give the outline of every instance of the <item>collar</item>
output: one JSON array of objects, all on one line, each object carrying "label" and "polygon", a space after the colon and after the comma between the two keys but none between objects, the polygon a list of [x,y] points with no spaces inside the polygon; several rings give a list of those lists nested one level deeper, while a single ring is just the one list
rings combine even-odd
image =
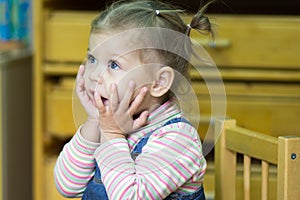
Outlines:
[{"label": "collar", "polygon": [[152,112],[150,114],[148,118],[148,122],[146,126],[142,127],[134,132],[129,134],[127,138],[130,141],[134,143],[135,142],[146,135],[148,133],[161,126],[165,123],[170,119],[175,117],[179,117],[183,115],[181,110],[176,99],[172,99],[167,101]]}]

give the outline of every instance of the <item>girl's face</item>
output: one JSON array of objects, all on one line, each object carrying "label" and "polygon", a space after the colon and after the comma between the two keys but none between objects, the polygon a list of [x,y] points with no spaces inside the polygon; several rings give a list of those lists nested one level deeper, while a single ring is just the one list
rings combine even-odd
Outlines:
[{"label": "girl's face", "polygon": [[117,85],[119,101],[123,98],[125,92],[130,80],[134,81],[136,86],[134,96],[136,95],[140,88],[151,85],[155,79],[155,72],[159,68],[156,66],[147,66],[141,61],[138,50],[135,50],[129,40],[123,37],[113,36],[112,38],[112,34],[103,34],[95,33],[91,34],[87,56],[85,63],[85,74],[84,72],[85,86],[88,94],[91,99],[96,91],[100,94],[104,104],[107,104],[109,99],[109,94],[110,88],[113,83]]}]

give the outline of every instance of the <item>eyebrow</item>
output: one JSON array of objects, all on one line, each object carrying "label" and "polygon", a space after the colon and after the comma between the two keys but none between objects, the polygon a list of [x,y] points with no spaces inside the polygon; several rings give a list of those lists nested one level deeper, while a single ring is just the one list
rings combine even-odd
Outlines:
[{"label": "eyebrow", "polygon": [[90,56],[97,60],[98,60],[91,52],[87,52],[87,56]]}]

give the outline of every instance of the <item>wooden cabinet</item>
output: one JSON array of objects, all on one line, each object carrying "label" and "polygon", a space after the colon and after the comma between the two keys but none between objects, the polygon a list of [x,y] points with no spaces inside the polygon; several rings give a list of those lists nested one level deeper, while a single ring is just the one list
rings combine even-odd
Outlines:
[{"label": "wooden cabinet", "polygon": [[[1,43],[0,46],[0,159],[1,163],[0,172],[0,200],[13,199],[32,199],[32,113],[32,51],[28,48],[21,48],[1,49]],[[16,188],[18,188],[18,192],[16,192]]]},{"label": "wooden cabinet", "polygon": [[[229,67],[258,68],[262,68],[271,69],[275,68],[284,69],[299,69],[299,57],[296,52],[300,50],[299,40],[296,38],[300,35],[299,18],[297,17],[270,16],[254,15],[219,15],[211,20],[214,23],[216,31],[216,45],[207,48],[207,50],[216,63],[218,67]],[[265,77],[258,77],[257,80],[263,80]],[[199,34],[195,35],[196,39]]]},{"label": "wooden cabinet", "polygon": [[[239,125],[272,135],[282,135],[300,133],[300,126],[297,119],[300,114],[300,49],[300,16],[274,15],[241,15],[216,14],[211,16],[217,32],[216,41],[214,45],[196,33],[192,33],[192,37],[201,42],[216,63],[224,81],[227,98],[227,115],[238,119]],[[56,157],[62,146],[74,133],[76,129],[72,111],[72,107],[74,80],[78,67],[85,57],[87,46],[91,19],[95,18],[97,11],[89,9],[66,9],[67,5],[57,1],[34,1],[34,42],[35,46],[34,61],[34,180],[34,199],[39,200],[43,199],[52,200],[46,192],[53,191],[54,185],[50,174]],[[202,114],[210,116],[211,109],[209,93],[202,78],[192,71],[192,84],[199,99],[199,104]],[[200,125],[199,132],[202,138],[206,135],[207,125]]]}]

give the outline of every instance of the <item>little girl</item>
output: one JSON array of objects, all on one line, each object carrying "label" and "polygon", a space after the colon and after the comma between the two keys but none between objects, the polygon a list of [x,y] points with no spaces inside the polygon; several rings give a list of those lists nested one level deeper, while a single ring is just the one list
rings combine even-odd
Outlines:
[{"label": "little girl", "polygon": [[[55,181],[58,191],[66,197],[81,197],[85,200],[102,199],[123,200],[144,199],[186,199],[201,200],[205,199],[203,187],[203,178],[206,168],[206,161],[202,153],[202,147],[197,131],[185,117],[176,98],[176,92],[180,77],[188,78],[189,58],[191,54],[191,42],[189,36],[191,29],[195,29],[200,32],[211,33],[211,27],[209,21],[202,13],[205,7],[196,14],[190,24],[185,24],[179,16],[181,11],[166,3],[149,0],[140,1],[121,1],[113,4],[92,21],[92,25],[86,62],[80,66],[77,77],[76,88],[77,95],[88,116],[87,120],[80,127],[71,140],[64,147],[58,158],[55,168]],[[178,37],[173,32],[179,33],[185,37]]]}]

